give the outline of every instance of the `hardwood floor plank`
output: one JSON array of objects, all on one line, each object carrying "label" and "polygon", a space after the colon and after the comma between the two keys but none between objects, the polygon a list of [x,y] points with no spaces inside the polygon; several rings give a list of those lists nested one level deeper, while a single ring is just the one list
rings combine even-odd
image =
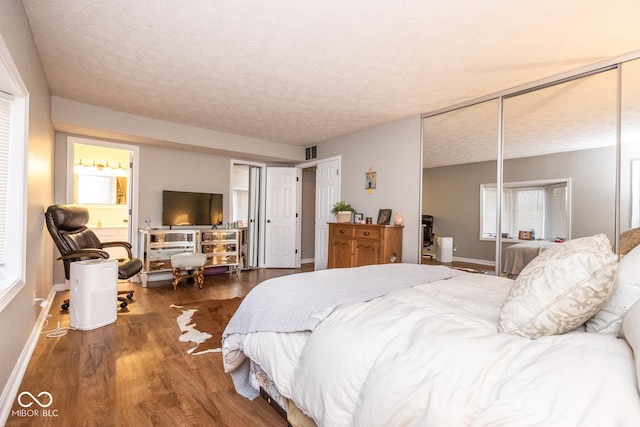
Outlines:
[{"label": "hardwood floor plank", "polygon": [[[41,335],[18,392],[27,391],[35,395],[43,391],[51,393],[53,400],[49,416],[19,416],[17,412],[8,418],[7,426],[75,426],[79,425],[116,426],[128,425],[147,426],[284,426],[284,421],[261,397],[251,402],[236,393],[229,375],[224,373],[221,353],[186,354],[193,344],[178,342],[180,331],[176,319],[180,312],[169,305],[190,303],[212,299],[227,299],[245,295],[257,284],[270,278],[313,269],[311,264],[299,269],[264,269],[244,271],[240,276],[224,274],[206,275],[203,289],[185,279],[174,292],[171,281],[150,282],[147,289],[138,284],[120,283],[119,289],[135,289],[134,300],[125,311],[119,311],[116,323],[87,331],[70,331],[63,337],[51,338]],[[46,331],[54,330],[57,325],[69,326],[69,313],[60,311],[60,303],[69,296],[69,292],[60,292],[55,297]],[[16,399],[12,409],[16,411],[22,409]]]}]

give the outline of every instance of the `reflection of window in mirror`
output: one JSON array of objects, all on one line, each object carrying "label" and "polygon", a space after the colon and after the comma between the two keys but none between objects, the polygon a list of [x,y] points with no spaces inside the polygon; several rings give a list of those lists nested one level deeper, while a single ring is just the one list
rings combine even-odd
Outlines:
[{"label": "reflection of window in mirror", "polygon": [[[530,231],[534,230],[536,239],[544,240],[570,239],[570,179],[559,180],[547,180],[507,183],[503,184],[503,204],[501,212],[501,229],[502,237],[506,239],[517,239],[520,231],[524,230]],[[496,225],[496,184],[483,184],[481,188],[481,240],[494,240],[497,234]]]}]

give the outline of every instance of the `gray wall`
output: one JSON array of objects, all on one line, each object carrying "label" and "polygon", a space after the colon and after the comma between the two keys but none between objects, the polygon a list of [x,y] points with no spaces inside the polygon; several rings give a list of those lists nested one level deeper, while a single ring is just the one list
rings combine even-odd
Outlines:
[{"label": "gray wall", "polygon": [[145,218],[150,217],[152,227],[160,227],[162,223],[162,190],[191,191],[223,194],[224,223],[229,222],[228,214],[231,198],[229,192],[231,159],[226,157],[173,149],[149,146],[141,146],[139,156],[140,164],[138,210],[139,224],[143,226]]},{"label": "gray wall", "polygon": [[[342,171],[341,178],[341,198],[351,203],[355,209],[376,221],[379,209],[390,208],[393,216],[399,212],[403,215],[405,227],[403,231],[403,262],[417,263],[419,259],[420,235],[421,231],[420,216],[420,188],[422,151],[421,140],[421,116],[413,116],[384,124],[346,136],[322,143],[318,147],[318,158],[326,158],[340,155]],[[365,174],[371,168],[377,172],[377,188],[369,195],[365,188]]]},{"label": "gray wall", "polygon": [[[520,159],[506,160],[504,168],[504,182],[511,182],[570,177],[572,181],[572,221],[571,234],[573,238],[605,232],[613,243],[615,224],[615,146],[595,149],[570,152]],[[496,162],[483,162],[470,164],[428,169],[423,170],[423,204],[422,213],[434,215],[434,231],[437,236],[453,237],[454,245],[457,249],[455,256],[472,260],[495,261],[495,246],[493,242],[480,241],[480,184],[496,183]]]},{"label": "gray wall", "polygon": [[26,201],[27,205],[26,274],[26,285],[0,314],[0,384],[0,388],[6,393],[9,379],[15,370],[26,367],[25,345],[34,327],[40,308],[33,305],[34,290],[38,297],[47,297],[52,288],[52,260],[53,245],[44,227],[44,209],[53,201],[53,146],[54,136],[50,117],[50,94],[22,5],[19,0],[5,0],[0,3],[0,33],[9,50],[29,93],[29,136]]}]

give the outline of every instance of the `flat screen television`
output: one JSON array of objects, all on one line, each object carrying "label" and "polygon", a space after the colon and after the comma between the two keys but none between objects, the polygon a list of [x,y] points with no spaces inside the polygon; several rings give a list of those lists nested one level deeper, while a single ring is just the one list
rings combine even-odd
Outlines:
[{"label": "flat screen television", "polygon": [[165,226],[216,226],[222,224],[223,216],[223,194],[218,194],[163,190],[163,195],[162,202],[163,206],[162,215],[162,224]]}]

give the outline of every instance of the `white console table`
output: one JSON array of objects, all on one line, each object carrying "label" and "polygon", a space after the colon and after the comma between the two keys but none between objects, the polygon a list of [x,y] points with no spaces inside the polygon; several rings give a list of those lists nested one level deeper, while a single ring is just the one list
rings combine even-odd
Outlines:
[{"label": "white console table", "polygon": [[201,252],[207,255],[206,268],[225,266],[232,272],[239,274],[241,270],[241,229],[139,229],[138,258],[142,260],[143,266],[140,276],[142,286],[146,288],[150,273],[157,276],[159,280],[172,277],[171,256],[183,252]]}]

